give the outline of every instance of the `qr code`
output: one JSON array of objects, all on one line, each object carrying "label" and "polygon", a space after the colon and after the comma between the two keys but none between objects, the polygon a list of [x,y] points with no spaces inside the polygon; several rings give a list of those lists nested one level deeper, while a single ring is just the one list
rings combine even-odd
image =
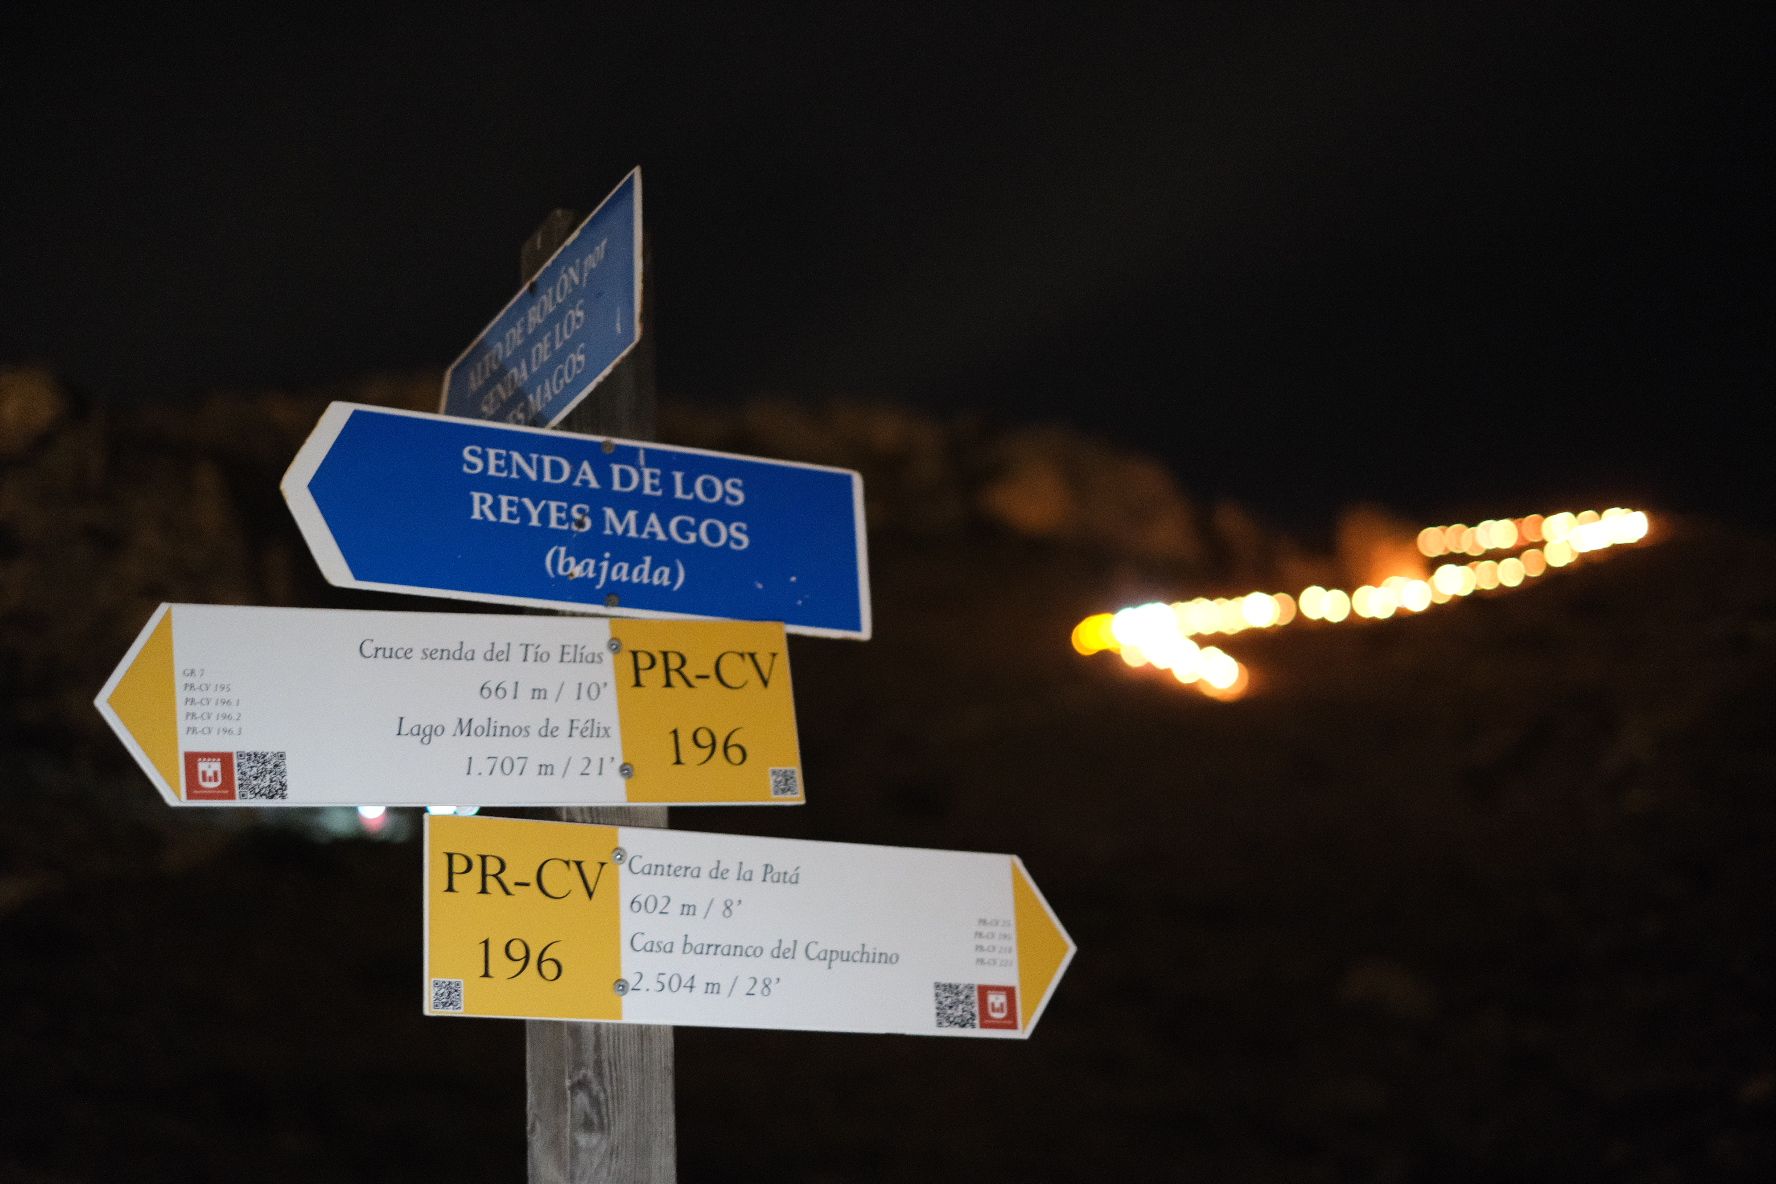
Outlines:
[{"label": "qr code", "polygon": [[769,769],[771,797],[800,797],[798,769],[791,767]]},{"label": "qr code", "polygon": [[977,1007],[978,994],[975,984],[945,983],[934,983],[936,1027],[941,1028],[975,1028],[979,1026]]},{"label": "qr code", "polygon": [[460,979],[433,978],[431,982],[432,990],[432,1010],[444,1012],[461,1012],[464,1008],[464,982]]},{"label": "qr code", "polygon": [[254,752],[242,751],[235,754],[237,800],[280,800],[288,798],[285,752]]}]

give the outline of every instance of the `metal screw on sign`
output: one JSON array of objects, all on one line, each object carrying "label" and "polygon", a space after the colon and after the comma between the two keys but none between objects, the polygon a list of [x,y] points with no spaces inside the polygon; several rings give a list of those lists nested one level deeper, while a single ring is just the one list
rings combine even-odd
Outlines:
[{"label": "metal screw on sign", "polygon": [[613,990],[616,995],[620,996],[624,996],[631,990],[631,986],[625,979],[619,978],[613,984]]},{"label": "metal screw on sign", "polygon": [[620,775],[623,779],[631,779],[634,773],[634,769],[632,764],[626,762],[621,764],[618,771]]},{"label": "metal screw on sign", "polygon": [[623,649],[621,640],[614,637],[607,642],[607,649],[612,653],[619,653]]},{"label": "metal screw on sign", "polygon": [[625,862],[627,855],[626,849],[618,847],[613,849],[611,856],[612,861],[620,866]]}]

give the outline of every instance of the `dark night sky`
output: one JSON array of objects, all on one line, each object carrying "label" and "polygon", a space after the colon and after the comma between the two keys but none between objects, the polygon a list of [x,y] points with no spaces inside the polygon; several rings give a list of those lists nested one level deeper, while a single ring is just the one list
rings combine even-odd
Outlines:
[{"label": "dark night sky", "polygon": [[45,360],[101,399],[333,380],[375,369],[443,366],[512,293],[517,245],[551,206],[588,207],[639,161],[655,252],[662,389],[709,403],[757,393],[847,394],[1074,424],[1159,452],[1199,494],[1246,499],[1284,520],[1313,521],[1342,501],[1376,496],[1414,514],[1523,512],[1566,497],[1710,510],[1748,519],[1770,508],[1763,432],[1750,424],[1771,393],[1769,18],[1675,6],[1663,15],[1612,5],[1525,14],[1496,5],[1079,7],[826,5],[795,9],[577,4],[505,14],[475,5],[432,4],[403,19],[364,10],[281,15],[247,4],[198,20],[75,5],[8,5],[0,18],[0,123],[8,163],[0,172],[0,360]]}]

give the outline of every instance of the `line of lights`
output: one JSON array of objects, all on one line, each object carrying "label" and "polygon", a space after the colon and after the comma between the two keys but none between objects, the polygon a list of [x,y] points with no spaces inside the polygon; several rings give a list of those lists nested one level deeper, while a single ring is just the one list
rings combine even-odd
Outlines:
[{"label": "line of lights", "polygon": [[[1178,682],[1219,700],[1241,697],[1251,684],[1249,668],[1217,646],[1196,641],[1200,637],[1236,635],[1250,629],[1275,629],[1303,620],[1336,624],[1352,618],[1382,620],[1401,614],[1414,614],[1484,591],[1518,588],[1585,555],[1645,539],[1651,527],[1647,513],[1618,507],[1601,512],[1587,511],[1488,520],[1472,527],[1462,524],[1427,527],[1417,535],[1418,551],[1427,561],[1451,556],[1472,557],[1440,564],[1430,573],[1395,574],[1349,591],[1312,585],[1296,595],[1255,591],[1240,597],[1150,603],[1086,617],[1073,628],[1072,645],[1081,655],[1116,652],[1128,666],[1167,672]],[[1520,549],[1520,553],[1497,558],[1478,557]]]}]

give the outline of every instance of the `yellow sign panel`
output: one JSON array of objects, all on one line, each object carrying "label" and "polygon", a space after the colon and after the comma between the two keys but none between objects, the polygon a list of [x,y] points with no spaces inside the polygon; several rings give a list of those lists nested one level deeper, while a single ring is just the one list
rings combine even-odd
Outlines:
[{"label": "yellow sign panel", "polygon": [[424,1008],[429,1014],[1007,1038],[1028,1036],[1075,952],[1073,944],[1019,860],[1012,856],[483,817],[435,816],[426,818]]},{"label": "yellow sign panel", "polygon": [[[539,1018],[622,1020],[622,997],[612,987],[622,975],[619,920],[622,879],[617,828],[605,826],[529,826],[517,820],[486,819],[477,827],[471,818],[440,816],[429,819],[425,875],[427,951],[431,978],[457,983],[457,1001],[473,998],[474,1014]],[[451,1001],[428,995],[428,1008]]]},{"label": "yellow sign panel", "polygon": [[611,634],[621,647],[613,663],[624,758],[629,767],[627,800],[632,803],[739,803],[761,800],[800,800],[799,752],[788,659],[782,625],[720,621],[611,621]]}]

